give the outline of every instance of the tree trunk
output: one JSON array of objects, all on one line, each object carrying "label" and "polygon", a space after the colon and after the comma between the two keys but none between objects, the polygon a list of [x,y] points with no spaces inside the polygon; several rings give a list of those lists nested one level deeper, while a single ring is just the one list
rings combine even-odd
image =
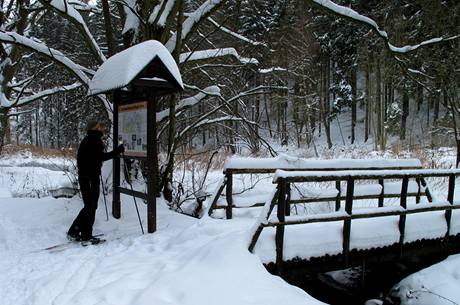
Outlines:
[{"label": "tree trunk", "polygon": [[366,63],[365,74],[366,81],[365,94],[365,124],[364,137],[364,141],[367,142],[369,138],[369,129],[370,109],[371,88],[370,77],[370,63]]},{"label": "tree trunk", "polygon": [[384,150],[385,149],[385,145],[384,132],[385,132],[384,121],[385,114],[384,113],[384,103],[382,97],[381,86],[382,84],[381,79],[382,81],[381,74],[381,63],[379,58],[377,58],[376,67],[377,69],[376,74],[377,72],[376,81],[376,94],[377,116],[377,129],[378,141],[380,149],[380,150]]},{"label": "tree trunk", "polygon": [[[168,155],[167,164],[165,168],[163,173],[160,173],[161,177],[160,188],[163,192],[164,197],[167,201],[172,202],[173,198],[173,191],[170,187],[172,180],[175,160],[176,140],[176,108],[177,100],[180,96],[177,94],[173,94],[170,96],[169,111],[168,146]],[[180,34],[182,31],[182,27],[184,19],[184,0],[179,0],[178,7],[177,27],[179,28],[177,30]],[[177,64],[179,62],[180,51],[182,48],[182,35],[177,35],[176,42],[176,46],[175,50],[172,55]]]},{"label": "tree trunk", "polygon": [[402,99],[402,112],[401,117],[400,136],[400,140],[405,140],[406,134],[406,126],[407,118],[409,114],[409,97],[407,91],[404,91]]},{"label": "tree trunk", "polygon": [[102,0],[103,16],[104,19],[105,33],[107,43],[108,53],[109,57],[116,53],[116,47],[111,19],[110,8],[108,1],[109,0]]},{"label": "tree trunk", "polygon": [[354,144],[355,140],[355,131],[357,116],[357,74],[356,67],[352,67],[351,78],[352,95],[351,108],[351,117],[352,115],[351,122],[351,144]]}]

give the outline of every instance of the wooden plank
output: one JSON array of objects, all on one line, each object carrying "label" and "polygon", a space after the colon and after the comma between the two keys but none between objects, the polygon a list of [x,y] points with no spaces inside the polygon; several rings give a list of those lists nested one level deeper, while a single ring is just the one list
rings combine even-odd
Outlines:
[{"label": "wooden plank", "polygon": [[273,227],[281,225],[295,225],[313,223],[318,223],[336,221],[342,221],[348,219],[357,219],[372,218],[394,216],[407,215],[427,212],[440,211],[445,211],[449,210],[460,209],[460,205],[454,206],[449,205],[444,207],[444,205],[440,206],[431,206],[420,208],[401,211],[385,211],[381,212],[376,209],[377,212],[373,213],[358,214],[348,215],[324,217],[325,216],[317,217],[309,217],[308,219],[288,220],[283,223],[275,222],[270,222],[264,225],[266,227]]},{"label": "wooden plank", "polygon": [[212,212],[216,207],[217,202],[222,193],[224,188],[225,188],[227,180],[226,177],[225,177],[216,194],[214,198],[208,211],[208,215],[211,216],[212,214]]},{"label": "wooden plank", "polygon": [[[321,198],[310,198],[294,199],[290,199],[289,204],[305,204],[325,202],[333,202],[337,197],[323,197]],[[243,206],[233,205],[233,209],[261,207],[266,204],[263,202],[258,202],[248,206]],[[365,195],[363,196],[355,196],[353,200],[378,199],[380,195]],[[386,194],[383,198],[400,198],[400,194]],[[226,209],[228,205],[217,205],[212,209]],[[410,197],[415,197],[418,193],[408,193],[407,196]],[[341,196],[340,199],[345,201],[346,196]]]},{"label": "wooden plank", "polygon": [[[345,267],[347,267],[349,262],[350,243],[351,229],[351,219],[345,219],[343,229],[343,252]],[[352,216],[352,209],[354,189],[354,179],[350,176],[347,181],[347,190],[345,202],[345,211],[348,215]]]},{"label": "wooden plank", "polygon": [[226,214],[226,219],[232,219],[232,213],[233,201],[232,194],[233,178],[232,174],[231,172],[226,174],[226,182],[227,180],[226,187],[226,199],[227,203]]},{"label": "wooden plank", "polygon": [[[347,178],[348,176],[352,176],[354,180],[363,180],[386,179],[402,179],[405,177],[415,178],[416,177],[421,177],[425,178],[430,177],[444,177],[452,174],[456,175],[460,175],[460,170],[453,170],[428,170],[400,171],[395,171],[388,173],[382,174],[377,171],[370,173],[371,172],[363,173],[358,171],[351,174],[346,172],[341,173],[337,173],[333,175],[327,175],[322,173],[318,173],[318,175],[308,175],[290,176],[284,177],[280,175],[277,179],[283,178],[287,182],[291,183],[298,182],[323,182],[330,181],[343,180]],[[272,183],[277,183],[276,179]]]},{"label": "wooden plank", "polygon": [[[279,276],[282,272],[283,258],[284,230],[286,228],[283,226],[276,226],[276,234],[275,238],[276,246],[276,265],[277,273]],[[277,215],[279,222],[285,222],[286,204],[286,183],[284,180],[280,180],[279,185],[278,183],[279,189],[278,196]]]},{"label": "wooden plank", "polygon": [[125,194],[132,196],[134,196],[142,199],[147,200],[148,198],[147,194],[138,191],[127,189],[122,187],[118,187],[119,192]]},{"label": "wooden plank", "polygon": [[359,167],[337,168],[328,167],[322,168],[227,168],[224,170],[224,174],[231,172],[233,174],[271,174],[276,172],[276,170],[293,171],[304,171],[308,172],[315,171],[331,171],[331,172],[339,170],[342,171],[349,171],[370,170],[374,171],[385,170],[413,170],[422,169],[422,167],[414,166],[390,166],[388,167]]}]

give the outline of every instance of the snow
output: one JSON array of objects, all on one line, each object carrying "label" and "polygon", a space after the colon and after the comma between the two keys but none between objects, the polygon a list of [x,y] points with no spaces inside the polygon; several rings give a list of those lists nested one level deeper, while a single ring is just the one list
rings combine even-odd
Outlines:
[{"label": "snow", "polygon": [[357,168],[361,169],[370,168],[399,167],[421,167],[421,162],[417,159],[344,159],[324,160],[304,159],[284,154],[280,154],[274,158],[247,158],[235,157],[228,160],[225,164],[225,169],[243,169],[247,168],[256,169],[316,169],[335,168],[340,169],[351,168]]},{"label": "snow", "polygon": [[460,175],[460,169],[406,169],[404,170],[361,170],[357,171],[351,170],[327,171],[294,171],[276,170],[273,180],[275,182],[281,178],[300,177],[304,178],[325,177],[344,177],[349,175],[354,176],[364,176],[377,179],[383,175],[388,176],[410,176],[414,177],[419,175],[424,176],[429,176],[442,175],[447,176],[452,174],[456,175]]},{"label": "snow", "polygon": [[89,95],[95,95],[127,86],[151,61],[157,57],[160,59],[181,88],[183,88],[182,80],[179,69],[176,64],[172,56],[164,46],[159,42],[155,40],[150,40],[138,44],[120,52],[111,57],[100,66],[98,70],[89,83]]},{"label": "snow", "polygon": [[392,289],[392,295],[397,296],[401,299],[401,305],[435,305],[458,304],[460,300],[460,290],[457,288],[460,287],[460,254],[449,256],[446,260],[429,267],[409,276],[396,285]]},{"label": "snow", "polygon": [[[185,39],[192,31],[193,27],[197,25],[200,21],[208,15],[216,8],[224,2],[223,0],[207,0],[201,4],[194,12],[190,13],[184,22],[183,22],[181,35],[180,37],[185,40]],[[177,33],[174,33],[169,39],[165,45],[167,49],[171,52],[174,50],[176,42]]]},{"label": "snow", "polygon": [[[206,304],[263,304],[274,305],[286,303],[296,305],[322,304],[298,288],[288,284],[278,277],[270,275],[263,266],[258,257],[248,252],[246,242],[248,229],[252,226],[253,220],[238,220],[227,222],[206,218],[199,220],[172,212],[161,200],[158,207],[158,230],[155,234],[141,235],[132,198],[122,194],[122,219],[105,221],[105,213],[101,197],[95,225],[95,233],[104,232],[108,242],[100,246],[72,247],[63,251],[52,253],[40,249],[65,241],[65,232],[83,204],[78,196],[71,199],[34,198],[3,198],[9,195],[5,190],[8,186],[0,184],[0,293],[3,305],[46,305],[50,304],[69,305],[114,304],[118,305],[183,304],[187,305]],[[140,210],[143,221],[146,216],[146,208],[141,203]]]},{"label": "snow", "polygon": [[239,55],[235,48],[221,48],[219,49],[213,49],[197,51],[189,52],[180,54],[180,63],[186,63],[184,62],[203,60],[221,57],[228,56],[232,56],[234,57],[243,64],[258,64],[257,59],[253,58],[246,58]]},{"label": "snow", "polygon": [[[196,219],[173,212],[161,199],[158,203],[158,231],[153,234],[141,235],[133,200],[130,196],[122,195],[122,218],[105,220],[105,209],[101,193],[95,226],[95,233],[104,232],[108,242],[100,246],[74,247],[55,253],[41,250],[46,247],[65,242],[65,232],[83,204],[78,195],[71,199],[35,198],[13,198],[10,182],[2,172],[0,182],[0,293],[3,305],[80,305],[91,305],[210,304],[294,304],[322,304],[303,291],[268,273],[261,263],[275,260],[275,228],[264,228],[253,255],[247,251],[248,242],[255,227],[262,221],[267,221],[267,205],[258,210],[260,219],[248,216],[226,221],[205,217]],[[460,299],[458,288],[460,284],[460,255],[453,255],[446,260],[410,276],[394,287],[393,293],[403,298],[403,304],[441,305],[447,303],[439,295],[459,303]],[[286,226],[285,258],[320,256],[324,253],[341,253],[343,221]],[[48,179],[54,182],[63,172],[58,169],[69,165],[62,159],[48,159],[25,154],[0,159],[0,170],[11,172],[15,179],[28,175],[33,178],[30,183],[33,188],[40,188],[42,181]],[[399,242],[398,216],[379,217],[377,221],[366,219],[353,220],[351,228],[351,248],[363,249]],[[407,216],[406,236],[408,240],[444,236],[446,229],[445,212],[426,212]],[[460,211],[454,210],[451,233],[460,233]],[[344,210],[335,212],[310,215],[316,217],[344,216]],[[142,219],[146,220],[146,206],[138,202]],[[222,175],[216,171],[209,175],[221,179]],[[271,187],[269,197],[266,201],[271,201],[275,191]],[[389,206],[382,209],[392,210],[400,207]],[[299,216],[289,216],[287,220],[295,220]]]},{"label": "snow", "polygon": [[125,15],[126,13],[126,18],[124,26],[122,32],[123,35],[130,31],[134,31],[135,34],[137,34],[140,22],[137,14],[135,4],[136,6],[136,0],[125,0],[123,4],[123,8]]}]

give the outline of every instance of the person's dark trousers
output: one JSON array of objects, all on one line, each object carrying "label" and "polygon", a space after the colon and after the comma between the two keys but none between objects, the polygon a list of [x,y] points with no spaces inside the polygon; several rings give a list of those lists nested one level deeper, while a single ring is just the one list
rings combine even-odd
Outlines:
[{"label": "person's dark trousers", "polygon": [[79,180],[80,190],[82,195],[84,206],[81,210],[71,226],[68,232],[71,235],[80,235],[81,239],[86,240],[90,239],[92,237],[92,233],[93,225],[95,220],[95,216],[97,208],[100,189],[100,183],[99,176],[91,177],[79,176]]}]

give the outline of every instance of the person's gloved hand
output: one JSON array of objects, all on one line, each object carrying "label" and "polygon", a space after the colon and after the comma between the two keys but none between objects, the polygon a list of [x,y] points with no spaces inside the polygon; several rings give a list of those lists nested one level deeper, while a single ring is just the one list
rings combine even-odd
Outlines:
[{"label": "person's gloved hand", "polygon": [[125,149],[124,145],[122,144],[120,144],[117,148],[116,150],[118,154],[124,153]]}]

